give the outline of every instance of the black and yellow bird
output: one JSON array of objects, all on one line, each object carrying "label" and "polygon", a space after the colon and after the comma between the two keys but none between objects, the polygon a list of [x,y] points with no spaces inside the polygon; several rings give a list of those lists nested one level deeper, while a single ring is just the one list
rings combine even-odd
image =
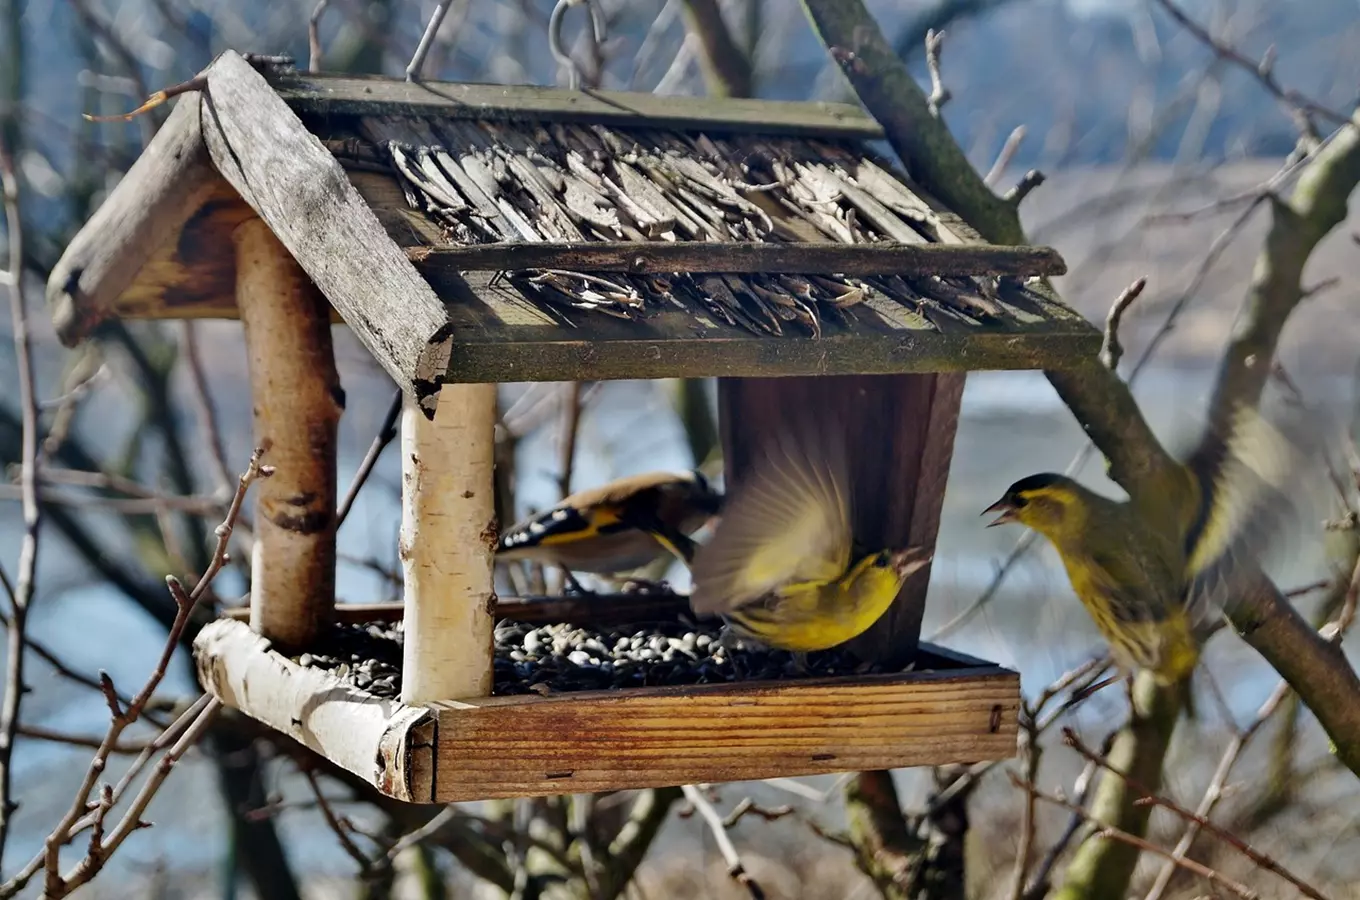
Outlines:
[{"label": "black and yellow bird", "polygon": [[689,565],[697,546],[690,536],[721,510],[723,497],[700,471],[680,472],[654,472],[625,477],[572,495],[502,533],[498,542],[497,561],[529,560],[562,568],[566,571],[612,575],[632,571],[648,564],[668,551]]},{"label": "black and yellow bird", "polygon": [[999,513],[988,527],[1013,522],[1029,526],[1049,540],[1061,557],[1074,591],[1110,647],[1112,658],[1125,675],[1148,669],[1160,685],[1186,683],[1199,660],[1202,643],[1220,623],[1243,585],[1244,561],[1265,551],[1290,510],[1297,506],[1307,463],[1304,447],[1313,445],[1297,428],[1287,434],[1251,407],[1240,407],[1223,433],[1209,429],[1188,461],[1167,471],[1164,487],[1137,500],[1113,501],[1062,475],[1047,473],[1029,476],[1012,484],[983,514]]},{"label": "black and yellow bird", "polygon": [[821,432],[795,428],[770,440],[751,472],[731,496],[711,538],[697,551],[692,569],[691,609],[700,616],[719,615],[726,623],[724,638],[750,638],[766,646],[801,654],[836,646],[862,633],[884,614],[899,592],[905,579],[930,561],[932,554],[925,548],[865,548],[852,533],[851,477],[845,434],[832,423],[824,420]]}]

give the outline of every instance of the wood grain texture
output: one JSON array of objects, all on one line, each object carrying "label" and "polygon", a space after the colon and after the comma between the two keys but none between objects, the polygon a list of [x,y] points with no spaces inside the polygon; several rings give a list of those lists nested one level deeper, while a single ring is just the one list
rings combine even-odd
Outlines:
[{"label": "wood grain texture", "polygon": [[939,276],[997,275],[1013,276],[1062,275],[1067,267],[1057,251],[1047,247],[1005,247],[884,242],[879,244],[846,244],[830,242],[755,242],[652,241],[596,242],[524,242],[462,246],[444,245],[408,248],[408,256],[419,270],[486,271],[544,268],[586,272],[672,273],[677,272],[827,274],[854,276],[890,275]]},{"label": "wood grain texture", "polygon": [[586,312],[568,311],[573,327],[549,316],[510,286],[492,283],[488,274],[429,271],[430,284],[447,300],[451,335],[447,382],[557,381],[720,376],[878,374],[996,369],[1063,368],[1079,357],[1097,354],[1102,334],[1082,318],[984,329],[960,325],[957,329],[930,331],[884,316],[864,305],[846,310],[854,328],[826,321],[822,337],[756,335],[702,313],[662,307],[636,322]]},{"label": "wood grain texture", "polygon": [[494,384],[445,385],[439,393],[436,416],[430,421],[409,402],[401,417],[402,505],[399,552],[402,563],[405,631],[402,676],[402,701],[413,704],[438,699],[486,696],[491,693],[494,595],[493,566],[498,529],[494,520],[493,460],[496,388]]},{"label": "wood grain texture", "polygon": [[241,622],[223,619],[205,625],[196,637],[193,646],[199,681],[204,689],[233,708],[294,739],[365,780],[386,795],[407,801],[429,797],[429,787],[421,794],[411,793],[411,729],[432,717],[428,710],[377,698],[328,673],[312,668],[303,668],[271,648],[270,643]]},{"label": "wood grain texture", "polygon": [[208,85],[203,94],[202,131],[213,164],[268,225],[358,337],[400,386],[412,393],[426,415],[432,417],[438,379],[448,366],[448,328],[444,305],[387,235],[381,224],[351,184],[343,168],[270,87],[262,75],[231,50],[218,57],[207,71]]},{"label": "wood grain texture", "polygon": [[265,449],[265,462],[276,470],[271,478],[262,480],[256,492],[255,538],[251,570],[251,627],[287,650],[307,647],[331,617],[335,597],[337,457],[338,425],[343,405],[325,300],[262,219],[254,218],[240,225],[233,235],[237,265],[236,295],[244,330],[252,404],[254,445]]},{"label": "wood grain texture", "polygon": [[381,77],[309,73],[291,73],[270,78],[279,95],[299,114],[323,116],[356,115],[430,115],[498,121],[529,120],[555,122],[583,122],[667,128],[705,128],[716,131],[879,139],[884,135],[880,126],[857,105],[823,102],[805,102],[653,95],[649,93],[584,90],[578,91],[527,85],[468,84],[427,81],[412,83]]},{"label": "wood grain texture", "polygon": [[[843,430],[849,437],[853,513],[851,525],[855,538],[868,548],[897,548],[918,545],[934,548],[934,541],[922,542],[918,533],[929,533],[914,522],[921,465],[929,439],[930,412],[937,385],[937,375],[931,374],[777,378],[721,378],[718,384],[719,415],[724,451],[724,476],[729,490],[737,490],[759,459],[765,441],[810,419],[816,427]],[[884,619],[892,623],[892,633],[866,641],[869,632],[849,643],[864,658],[904,665],[914,657],[931,569],[927,565],[908,578]]]},{"label": "wood grain texture", "polygon": [[[211,163],[201,136],[198,97],[192,94],[179,100],[166,122],[107,199],[71,241],[48,277],[47,298],[58,336],[66,346],[73,346],[101,321],[114,314],[120,298],[136,282],[144,266],[154,258],[174,257],[180,232],[218,192],[222,182]],[[189,261],[176,260],[179,268],[189,268]]]},{"label": "wood grain texture", "polygon": [[413,802],[449,802],[723,782],[1002,759],[1015,755],[1020,680],[1015,672],[925,644],[914,673],[670,688],[643,688],[537,696],[492,697],[418,707],[373,697],[324,672],[301,668],[239,622],[224,618],[205,627],[194,643],[202,686],[228,705],[296,739],[394,797]]},{"label": "wood grain texture", "polygon": [[851,678],[574,693],[539,697],[510,697],[437,705],[435,799],[441,802],[765,779],[1010,758],[1014,754],[1020,681],[1015,673],[991,667]]}]

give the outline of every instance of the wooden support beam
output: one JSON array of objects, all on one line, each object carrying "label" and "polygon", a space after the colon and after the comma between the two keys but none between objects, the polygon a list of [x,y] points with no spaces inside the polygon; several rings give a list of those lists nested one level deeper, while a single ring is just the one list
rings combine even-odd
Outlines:
[{"label": "wooden support beam", "polygon": [[529,85],[471,84],[427,81],[413,82],[363,75],[271,72],[267,77],[279,96],[298,114],[329,117],[374,115],[393,116],[432,116],[500,121],[527,120],[667,128],[699,128],[714,132],[807,135],[825,138],[882,139],[882,127],[857,104],[655,95],[650,93],[598,90],[580,91]]},{"label": "wooden support beam", "polygon": [[239,622],[225,619],[208,623],[194,639],[194,655],[201,687],[229,706],[290,737],[347,770],[363,778],[386,795],[411,802],[430,802],[433,787],[431,781],[433,751],[413,747],[412,731],[430,726],[432,712],[422,707],[407,707],[395,700],[377,698],[329,672],[302,666],[274,650],[268,642]]},{"label": "wooden support beam", "polygon": [[306,647],[330,616],[334,606],[337,428],[344,401],[334,361],[327,302],[262,220],[252,218],[233,231],[238,277],[235,291],[248,351],[255,445],[266,449],[265,461],[276,469],[274,476],[259,483],[255,494],[257,507],[251,583],[251,627],[286,650]]},{"label": "wooden support beam", "polygon": [[494,518],[493,461],[496,384],[444,385],[439,391],[433,421],[408,401],[402,420],[403,499],[399,553],[403,563],[405,618],[402,701],[408,704],[488,696],[491,692],[494,612],[493,563],[498,531]]},{"label": "wooden support beam", "polygon": [[675,272],[820,274],[854,276],[968,276],[972,275],[1051,276],[1066,274],[1066,263],[1056,250],[1049,247],[886,243],[871,244],[678,241],[595,242],[516,242],[461,246],[445,245],[408,247],[406,253],[419,270],[492,271],[527,269],[561,269],[584,272],[671,273]]}]

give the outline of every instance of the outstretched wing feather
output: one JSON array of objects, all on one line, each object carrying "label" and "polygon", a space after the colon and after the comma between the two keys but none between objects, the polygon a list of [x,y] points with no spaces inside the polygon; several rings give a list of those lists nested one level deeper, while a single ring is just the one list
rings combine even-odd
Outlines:
[{"label": "outstretched wing feather", "polygon": [[735,490],[709,542],[699,549],[694,560],[691,606],[702,615],[727,612],[784,585],[797,582],[828,581],[841,575],[849,565],[851,551],[849,470],[842,431],[834,430],[787,432],[771,443],[747,480]]}]

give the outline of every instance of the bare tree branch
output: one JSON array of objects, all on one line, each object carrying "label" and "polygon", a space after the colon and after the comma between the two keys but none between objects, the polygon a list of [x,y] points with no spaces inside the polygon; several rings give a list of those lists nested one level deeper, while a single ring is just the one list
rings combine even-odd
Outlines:
[{"label": "bare tree branch", "polygon": [[320,21],[330,4],[332,0],[318,0],[308,19],[308,32],[309,58],[308,71],[313,73],[321,71],[323,53],[319,33]]},{"label": "bare tree branch", "polygon": [[1298,91],[1282,87],[1275,76],[1273,68],[1273,46],[1261,60],[1255,61],[1246,57],[1234,48],[1216,39],[1202,26],[1195,21],[1172,0],[1156,0],[1157,4],[1180,25],[1213,51],[1217,56],[1230,62],[1254,76],[1265,90],[1289,108],[1304,111],[1330,121],[1333,125],[1346,125],[1351,121],[1350,117],[1317,102]]},{"label": "bare tree branch", "polygon": [[12,793],[12,754],[23,695],[27,690],[24,681],[24,653],[27,613],[35,591],[41,519],[38,490],[38,410],[23,268],[23,227],[20,213],[19,184],[13,157],[4,135],[0,134],[0,177],[8,239],[8,269],[4,277],[9,287],[13,342],[18,370],[17,381],[22,424],[21,447],[21,472],[23,532],[15,581],[4,579],[10,605],[6,631],[6,683],[0,707],[0,862],[4,854],[16,805]]},{"label": "bare tree branch", "polygon": [[[1138,852],[1143,851],[1169,857],[1168,851],[1135,834],[1104,824],[1093,818],[1081,807],[1062,798],[1040,792],[1034,786],[1026,784],[1012,774],[1012,782],[1022,790],[1035,793],[1039,799],[1061,807],[1087,819],[1100,827],[1097,838],[1116,842],[1126,846],[1132,851],[1135,858]],[[1176,864],[1217,886],[1230,891],[1243,900],[1260,900],[1259,894],[1222,873],[1189,859],[1181,859]]]},{"label": "bare tree branch", "polygon": [[452,5],[453,0],[441,0],[436,6],[413,55],[405,70],[405,80],[409,82],[421,81],[421,73],[427,57],[447,13]]},{"label": "bare tree branch", "polygon": [[[62,898],[94,877],[130,833],[145,826],[140,817],[176,762],[207,731],[221,704],[205,694],[141,754],[116,786],[101,786],[97,803],[89,799],[123,733],[140,719],[152,695],[164,677],[192,613],[227,560],[227,551],[233,526],[253,480],[271,475],[273,469],[260,463],[263,451],[257,449],[240,481],[225,518],[216,530],[217,544],[210,563],[191,591],[170,575],[165,579],[178,611],[155,667],[140,691],[124,704],[107,674],[101,673],[100,682],[112,719],[68,811],[45,840],[43,850],[15,876],[0,886],[0,897],[14,897],[38,871],[46,870],[44,896]],[[175,744],[163,755],[125,813],[110,830],[106,826],[107,816],[155,751],[162,749],[172,740]],[[86,855],[64,875],[61,870],[60,850],[86,828],[92,832]]]},{"label": "bare tree branch", "polygon": [[1106,320],[1103,342],[1100,352],[1101,363],[1109,370],[1115,371],[1123,354],[1123,348],[1118,338],[1118,332],[1124,314],[1134,301],[1142,294],[1147,282],[1146,277],[1140,277],[1121,293],[1112,305]]},{"label": "bare tree branch", "polygon": [[698,812],[708,826],[728,867],[728,873],[736,882],[744,887],[752,900],[764,900],[765,894],[762,888],[746,870],[740,856],[727,833],[723,818],[717,812],[712,805],[694,785],[684,785],[682,790],[686,799]]},{"label": "bare tree branch", "polygon": [[[1216,825],[1205,817],[1190,811],[1173,801],[1146,787],[1111,763],[1109,759],[1085,746],[1070,727],[1064,730],[1064,743],[1078,752],[1081,756],[1120,778],[1124,778],[1134,790],[1143,794],[1137,805],[1155,805],[1168,810],[1185,820],[1214,835],[1260,867],[1277,875],[1291,884],[1311,900],[1328,900],[1318,890],[1296,876],[1277,861],[1254,848],[1235,835]],[[1168,856],[1173,862],[1178,858],[1174,852]]]},{"label": "bare tree branch", "polygon": [[[888,140],[919,181],[993,243],[1019,244],[1025,240],[1015,208],[990,192],[941,121],[931,115],[926,95],[887,48],[881,33],[860,0],[802,0],[810,21],[870,112],[883,125]],[[1300,226],[1291,232],[1281,212],[1259,262],[1253,295],[1269,293],[1273,302],[1249,302],[1247,325],[1228,352],[1211,411],[1211,428],[1243,401],[1254,402],[1269,370],[1277,335],[1302,288],[1287,285],[1289,272],[1297,276],[1313,247],[1344,218],[1345,201],[1360,179],[1360,130],[1348,124],[1314,158],[1302,173],[1291,204],[1274,203],[1294,213],[1289,222]],[[1160,521],[1177,515],[1168,506],[1191,492],[1180,489],[1190,475],[1156,438],[1125,383],[1094,359],[1045,375],[1109,463],[1109,473],[1141,508]],[[1360,680],[1343,657],[1319,638],[1262,574],[1233,620],[1242,636],[1296,688],[1337,746],[1339,759],[1360,774],[1360,706],[1346,700],[1360,694]]]},{"label": "bare tree branch", "polygon": [[739,45],[723,18],[717,0],[682,0],[685,20],[688,29],[698,40],[701,50],[700,59],[709,94],[718,97],[750,97],[753,90],[753,72],[751,58]]}]

